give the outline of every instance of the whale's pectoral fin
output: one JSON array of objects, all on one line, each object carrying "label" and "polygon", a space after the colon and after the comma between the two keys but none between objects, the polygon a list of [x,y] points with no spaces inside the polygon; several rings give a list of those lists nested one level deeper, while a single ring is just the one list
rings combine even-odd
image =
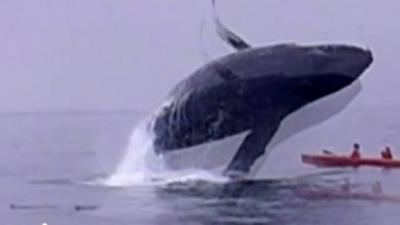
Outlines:
[{"label": "whale's pectoral fin", "polygon": [[267,145],[270,141],[279,127],[279,123],[275,124],[268,124],[260,125],[250,131],[247,135],[236,153],[226,169],[225,172],[226,175],[243,173],[242,174],[249,173],[252,166],[259,157],[265,153],[265,149]]},{"label": "whale's pectoral fin", "polygon": [[246,49],[251,47],[245,40],[222,24],[222,23],[218,17],[215,7],[215,0],[212,0],[213,13],[214,17],[214,23],[215,23],[218,36],[224,41],[237,50],[241,50]]}]

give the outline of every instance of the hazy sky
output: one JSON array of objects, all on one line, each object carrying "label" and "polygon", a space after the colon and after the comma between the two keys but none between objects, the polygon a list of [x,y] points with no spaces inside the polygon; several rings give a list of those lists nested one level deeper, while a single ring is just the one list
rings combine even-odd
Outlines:
[{"label": "hazy sky", "polygon": [[[201,53],[199,33],[201,20],[210,16],[210,1],[184,0],[134,0],[0,0],[0,111],[95,110],[150,110],[159,104],[173,85],[208,60]],[[288,41],[300,43],[331,42],[346,42],[369,46],[374,53],[375,61],[363,80],[364,90],[352,104],[384,107],[399,105],[398,88],[400,84],[400,55],[400,26],[398,22],[400,7],[398,0],[385,1],[371,0],[255,0],[251,1],[239,0],[218,0],[217,4],[219,13],[225,23],[255,45],[266,45],[274,43]],[[204,42],[210,57],[216,57],[231,51],[216,38],[212,25],[208,19],[205,30]]]}]

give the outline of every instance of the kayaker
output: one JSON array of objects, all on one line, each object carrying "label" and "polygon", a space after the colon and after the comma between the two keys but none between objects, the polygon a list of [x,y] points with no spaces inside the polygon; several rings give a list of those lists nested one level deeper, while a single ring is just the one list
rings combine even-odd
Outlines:
[{"label": "kayaker", "polygon": [[385,159],[393,159],[393,154],[392,156],[391,150],[389,146],[386,146],[385,148],[381,153],[382,158]]},{"label": "kayaker", "polygon": [[322,152],[324,153],[322,154],[329,155],[334,155],[334,153],[329,150],[325,150],[325,148]]},{"label": "kayaker", "polygon": [[353,146],[353,150],[350,157],[353,159],[359,159],[361,158],[360,149],[360,145],[358,143],[354,143]]}]

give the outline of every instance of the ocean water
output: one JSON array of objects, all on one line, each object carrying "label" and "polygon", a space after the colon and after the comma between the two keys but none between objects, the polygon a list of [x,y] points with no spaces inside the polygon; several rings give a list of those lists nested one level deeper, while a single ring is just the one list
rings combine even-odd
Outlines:
[{"label": "ocean water", "polygon": [[340,188],[343,182],[348,179],[354,192],[370,193],[371,185],[379,180],[386,196],[400,196],[400,171],[368,168],[348,169],[320,169],[301,164],[300,158],[301,152],[316,152],[325,146],[345,154],[355,138],[361,143],[363,154],[377,154],[379,145],[391,143],[396,155],[397,138],[396,110],[375,113],[368,110],[353,115],[340,115],[332,123],[344,125],[352,125],[343,130],[326,124],[308,130],[291,138],[274,149],[254,179],[237,182],[222,182],[209,179],[200,179],[208,176],[193,176],[188,179],[123,186],[109,186],[101,182],[114,172],[125,155],[133,129],[143,116],[133,112],[105,113],[47,113],[25,114],[4,114],[0,116],[0,224],[30,225],[41,224],[73,225],[84,224],[245,224],[378,224],[396,225],[400,219],[400,203],[376,199],[336,197],[327,197],[317,198],[300,195],[299,191],[309,187]]}]

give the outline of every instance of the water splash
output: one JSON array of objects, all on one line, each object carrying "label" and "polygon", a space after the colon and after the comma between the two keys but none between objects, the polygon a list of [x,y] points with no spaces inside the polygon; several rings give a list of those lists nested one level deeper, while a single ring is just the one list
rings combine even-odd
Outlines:
[{"label": "water splash", "polygon": [[170,123],[179,122],[183,118],[180,101],[165,101],[153,116],[142,121],[137,125],[131,135],[130,142],[122,161],[118,167],[114,174],[101,183],[108,186],[121,186],[144,185],[151,185],[164,184],[172,182],[182,182],[196,180],[206,180],[212,182],[225,182],[229,179],[223,176],[207,170],[192,168],[183,168],[179,170],[173,170],[169,169],[163,155],[156,155],[153,144],[155,136],[154,131],[154,125],[156,116],[166,107],[176,107],[175,111],[179,114],[172,117]]},{"label": "water splash", "polygon": [[158,156],[154,153],[153,141],[154,135],[152,131],[152,120],[146,120],[139,124],[134,130],[131,136],[130,143],[121,163],[118,167],[115,173],[104,181],[99,181],[104,185],[117,187],[120,186],[155,185],[162,185],[177,182],[190,182],[196,180],[202,180],[215,183],[228,182],[229,179],[221,175],[207,170],[194,168],[186,168],[178,170],[170,170],[166,164],[162,155]]},{"label": "water splash", "polygon": [[146,183],[150,182],[151,174],[156,172],[154,165],[161,160],[154,154],[153,139],[154,135],[151,130],[152,120],[146,119],[139,124],[134,130],[131,136],[129,145],[124,156],[122,161],[113,175],[106,180],[105,184],[112,186],[124,186],[136,184]]}]

